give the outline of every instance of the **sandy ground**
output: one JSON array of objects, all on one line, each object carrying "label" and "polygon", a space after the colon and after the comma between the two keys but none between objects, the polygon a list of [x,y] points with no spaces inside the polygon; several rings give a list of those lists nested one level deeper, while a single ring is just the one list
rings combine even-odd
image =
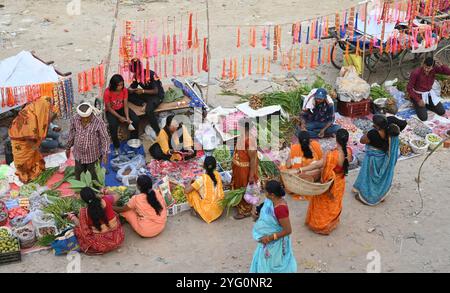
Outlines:
[{"label": "sandy ground", "polygon": [[[300,272],[365,272],[369,262],[366,258],[369,251],[377,250],[381,257],[381,271],[386,272],[450,272],[450,216],[446,209],[450,206],[448,172],[448,151],[441,151],[430,159],[423,170],[424,210],[419,216],[413,218],[412,213],[421,207],[414,179],[423,157],[399,162],[390,198],[378,207],[366,207],[357,202],[350,193],[350,187],[358,174],[352,174],[347,178],[348,185],[340,227],[329,237],[315,235],[303,225],[308,203],[289,200],[293,230],[292,241]],[[81,272],[248,272],[255,244],[251,237],[252,221],[248,219],[239,222],[224,216],[215,223],[208,225],[186,213],[169,219],[166,230],[156,239],[140,239],[127,226],[125,243],[121,249],[104,256],[91,257],[81,256]],[[56,67],[62,71],[76,72],[90,67],[104,58],[107,53],[114,5],[109,1],[81,0],[81,16],[69,16],[66,12],[66,4],[70,1],[52,1],[0,0],[5,7],[0,9],[0,59],[16,54],[22,50],[35,50],[44,60],[54,60]],[[213,78],[220,74],[220,60],[229,54],[230,42],[234,42],[234,38],[219,38],[227,33],[235,35],[235,29],[220,28],[214,25],[234,23],[251,24],[289,22],[325,13],[333,13],[358,1],[338,0],[314,1],[306,0],[290,1],[274,0],[228,1],[214,0],[210,2],[211,10],[211,46],[213,54]],[[152,19],[175,12],[204,11],[204,1],[136,1],[126,1],[121,5],[120,18]],[[22,263],[0,266],[0,272],[66,272],[69,261],[64,257],[54,257],[51,252],[47,251],[24,256]],[[276,85],[265,79],[247,79],[237,83],[234,88],[242,93],[254,93]],[[209,103],[213,106],[230,106],[236,102],[236,98],[215,95],[222,90],[216,82],[211,86]],[[338,73],[330,67],[321,67],[316,72],[332,82]],[[300,71],[297,78],[315,79],[311,71]],[[113,63],[117,61],[117,42],[113,54]],[[78,97],[79,101],[90,97]]]}]

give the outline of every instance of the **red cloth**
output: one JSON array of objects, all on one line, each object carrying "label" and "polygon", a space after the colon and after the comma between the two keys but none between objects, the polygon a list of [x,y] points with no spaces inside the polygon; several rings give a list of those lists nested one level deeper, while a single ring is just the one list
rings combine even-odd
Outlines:
[{"label": "red cloth", "polygon": [[290,217],[289,216],[289,210],[287,205],[280,205],[276,207],[275,206],[274,210],[276,218],[279,220]]},{"label": "red cloth", "polygon": [[117,227],[113,230],[107,232],[101,233],[93,233],[91,226],[87,224],[87,209],[81,207],[79,221],[80,219],[80,225],[75,227],[75,234],[77,238],[81,251],[87,254],[102,254],[113,250],[119,247],[123,243],[124,239],[124,231],[117,216]]},{"label": "red cloth", "polygon": [[128,100],[128,90],[125,88],[118,94],[110,91],[109,88],[105,90],[104,97],[104,101],[105,105],[111,102],[111,106],[113,110],[119,110],[123,108],[124,106],[124,100]]},{"label": "red cloth", "polygon": [[427,92],[431,90],[434,83],[436,74],[450,75],[450,67],[443,65],[441,66],[435,66],[431,72],[427,76],[423,71],[422,67],[416,69],[411,73],[409,82],[407,87],[407,91],[411,99],[412,99],[416,102],[422,100],[422,96],[414,91]]},{"label": "red cloth", "polygon": [[[114,201],[112,196],[106,196],[102,198],[105,201],[106,205],[104,209],[106,217],[108,221],[108,222],[112,220],[116,217],[116,215],[112,208],[113,204],[113,200]],[[95,226],[91,218],[88,216],[87,220],[87,224],[91,227]],[[102,221],[101,221],[101,224],[109,224]]]}]

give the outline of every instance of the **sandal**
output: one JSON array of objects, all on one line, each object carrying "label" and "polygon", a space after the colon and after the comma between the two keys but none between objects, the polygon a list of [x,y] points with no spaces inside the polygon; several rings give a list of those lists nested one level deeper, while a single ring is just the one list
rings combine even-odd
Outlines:
[{"label": "sandal", "polygon": [[236,220],[241,220],[247,218],[251,216],[251,214],[249,215],[237,214],[232,217]]}]

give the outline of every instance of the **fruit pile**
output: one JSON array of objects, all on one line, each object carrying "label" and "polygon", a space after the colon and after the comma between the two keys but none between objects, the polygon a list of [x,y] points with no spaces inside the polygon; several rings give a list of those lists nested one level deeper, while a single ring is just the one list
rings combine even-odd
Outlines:
[{"label": "fruit pile", "polygon": [[9,236],[4,237],[0,237],[0,253],[7,253],[20,251],[20,249],[19,242],[17,238],[14,238],[8,235]]}]

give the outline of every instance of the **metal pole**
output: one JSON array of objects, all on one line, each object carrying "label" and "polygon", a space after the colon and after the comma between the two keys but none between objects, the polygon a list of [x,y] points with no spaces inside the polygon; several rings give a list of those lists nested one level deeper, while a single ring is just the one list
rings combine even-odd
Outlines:
[{"label": "metal pole", "polygon": [[[110,40],[109,49],[108,55],[106,61],[105,75],[105,79],[108,79],[109,70],[111,61],[112,49],[114,43],[116,27],[117,27],[117,22],[119,10],[119,6],[120,0],[116,0],[115,14],[112,29]],[[103,87],[101,92],[102,94],[105,90],[107,82],[106,81]]]},{"label": "metal pole", "polygon": [[205,103],[208,104],[209,92],[210,83],[211,71],[211,62],[210,43],[210,27],[209,8],[209,2],[210,1],[206,0],[206,4],[207,24],[207,45],[208,65],[208,75],[206,92]]},{"label": "metal pole", "polygon": [[362,67],[362,79],[364,79],[365,65],[366,47],[367,30],[368,14],[368,1],[365,1],[365,12],[364,31],[364,35],[363,48]]}]

